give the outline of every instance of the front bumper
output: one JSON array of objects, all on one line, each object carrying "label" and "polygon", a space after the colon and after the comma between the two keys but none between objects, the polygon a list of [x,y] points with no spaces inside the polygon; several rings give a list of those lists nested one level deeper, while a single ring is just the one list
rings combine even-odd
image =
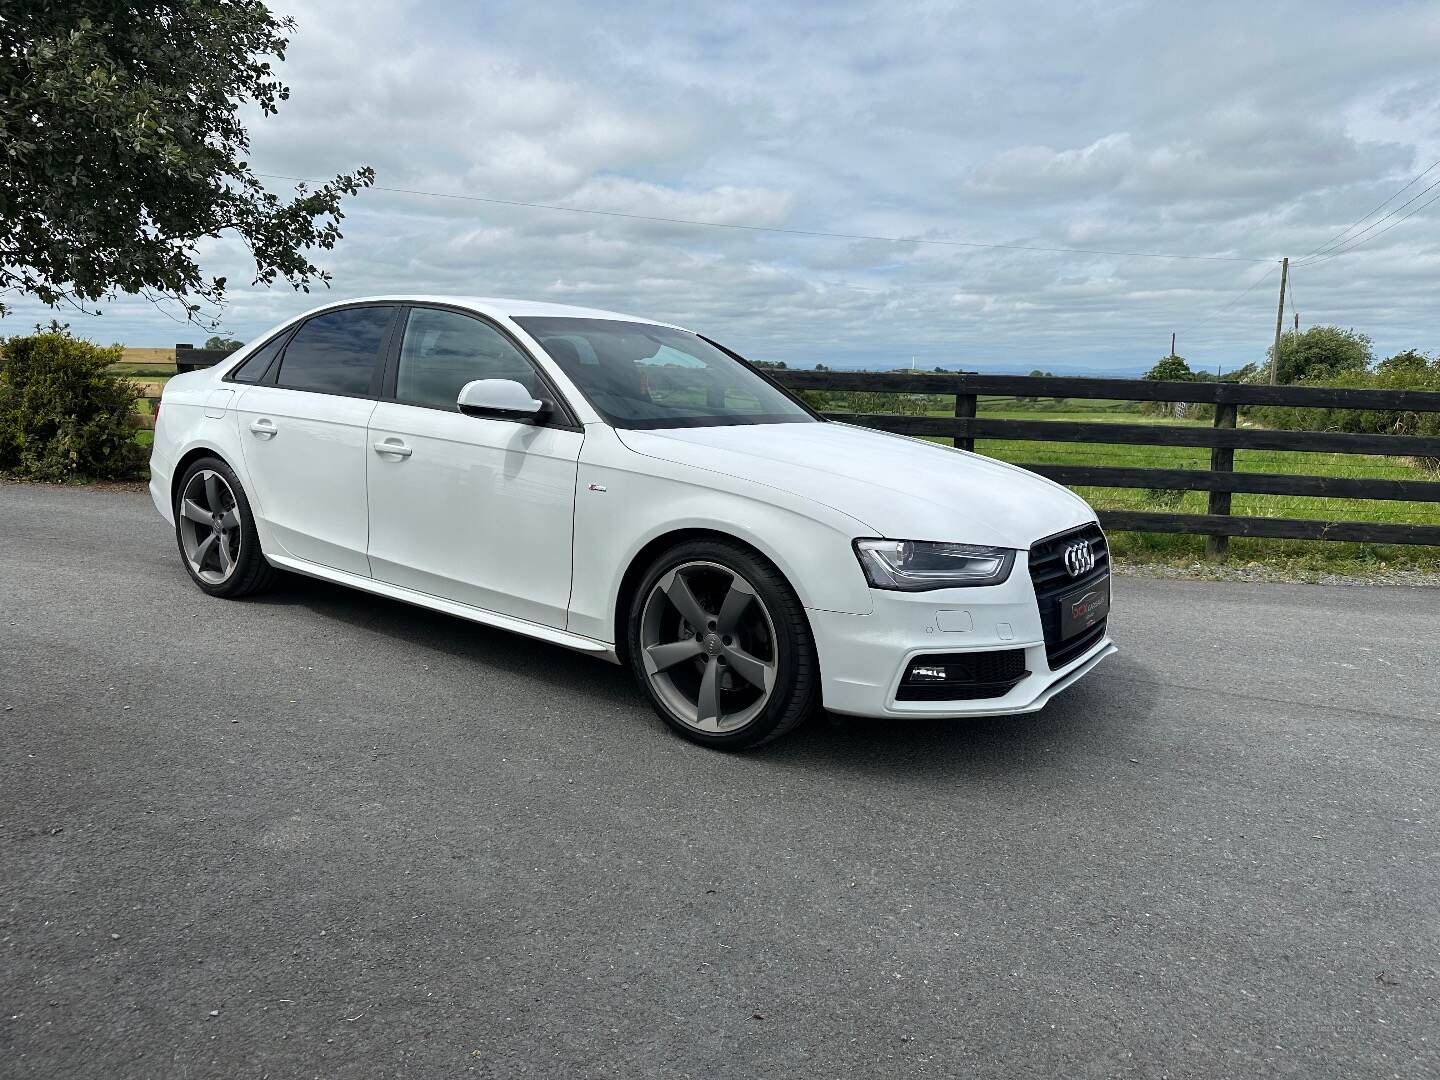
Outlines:
[{"label": "front bumper", "polygon": [[[1050,670],[1035,592],[1021,560],[1006,582],[995,587],[946,590],[912,594],[873,590],[874,608],[870,614],[860,615],[811,609],[807,611],[818,650],[824,707],[836,713],[873,717],[1002,715],[1037,711],[1056,695],[1085,676],[1116,649],[1108,636],[1102,636],[1095,644],[1054,671]],[[897,700],[901,680],[911,661],[922,655],[1024,649],[1027,674],[1003,696],[965,700]]]}]

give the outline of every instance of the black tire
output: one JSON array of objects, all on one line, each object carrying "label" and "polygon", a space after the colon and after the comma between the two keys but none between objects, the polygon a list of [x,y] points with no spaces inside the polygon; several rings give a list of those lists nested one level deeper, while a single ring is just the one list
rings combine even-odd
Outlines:
[{"label": "black tire", "polygon": [[[182,564],[195,584],[210,596],[234,599],[264,591],[274,583],[278,573],[264,557],[250,504],[239,478],[223,459],[206,457],[194,461],[185,471],[175,489],[174,505],[176,536]],[[234,568],[224,580],[217,583],[204,577],[196,570],[186,549],[182,505],[185,494],[197,476],[203,473],[217,473],[233,495],[239,535],[238,550],[234,557]]]},{"label": "black tire", "polygon": [[[627,659],[641,691],[664,722],[675,732],[700,745],[723,750],[743,750],[763,745],[793,730],[820,710],[819,666],[813,639],[803,605],[784,576],[766,559],[741,544],[723,541],[700,540],[682,543],[662,553],[647,570],[630,598],[626,631]],[[737,728],[715,732],[698,730],[694,723],[676,712],[657,688],[642,656],[642,626],[648,602],[664,578],[694,564],[715,565],[748,582],[767,616],[766,629],[773,625],[773,646],[767,659],[776,665],[768,699],[756,704],[757,713]],[[702,665],[708,661],[703,654],[694,659]],[[735,680],[742,689],[749,689],[741,680]]]}]

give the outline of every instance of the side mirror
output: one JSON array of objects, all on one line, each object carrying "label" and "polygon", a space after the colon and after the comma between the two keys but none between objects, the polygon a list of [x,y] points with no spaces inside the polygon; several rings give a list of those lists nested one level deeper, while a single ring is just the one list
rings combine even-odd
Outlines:
[{"label": "side mirror", "polygon": [[459,411],[470,416],[535,422],[543,419],[549,408],[544,402],[534,399],[521,383],[507,379],[485,379],[468,382],[460,390],[457,399]]}]

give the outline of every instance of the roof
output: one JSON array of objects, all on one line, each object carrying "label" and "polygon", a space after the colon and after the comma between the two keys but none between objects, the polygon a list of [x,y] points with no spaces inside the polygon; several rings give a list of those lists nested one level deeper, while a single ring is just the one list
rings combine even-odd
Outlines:
[{"label": "roof", "polygon": [[417,303],[442,303],[469,308],[487,316],[507,318],[547,317],[584,318],[627,321],[667,326],[675,325],[657,320],[605,310],[539,301],[489,297],[394,294],[360,297],[345,302],[368,301],[383,301]]}]

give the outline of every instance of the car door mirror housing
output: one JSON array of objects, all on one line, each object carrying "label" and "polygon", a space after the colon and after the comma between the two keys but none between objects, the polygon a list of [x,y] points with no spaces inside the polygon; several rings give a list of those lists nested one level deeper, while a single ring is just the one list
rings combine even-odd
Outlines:
[{"label": "car door mirror housing", "polygon": [[542,421],[550,409],[545,403],[534,398],[520,382],[507,379],[484,379],[468,382],[462,387],[457,398],[457,405],[460,412],[470,416],[536,422]]}]

